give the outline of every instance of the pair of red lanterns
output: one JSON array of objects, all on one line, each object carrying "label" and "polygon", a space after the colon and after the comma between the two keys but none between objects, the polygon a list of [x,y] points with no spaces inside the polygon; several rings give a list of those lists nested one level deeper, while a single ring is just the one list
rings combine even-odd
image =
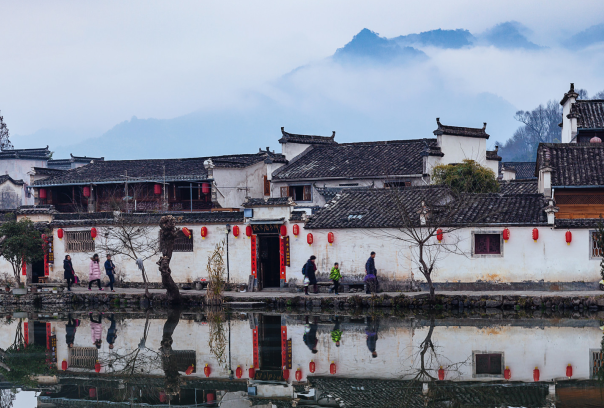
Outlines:
[{"label": "pair of red lanterns", "polygon": [[[327,239],[329,244],[332,245],[335,241],[335,236],[333,232],[329,232],[327,235]],[[307,236],[307,242],[309,246],[313,244],[314,240],[314,237],[312,233],[308,233]]]},{"label": "pair of red lanterns", "polygon": [[[59,239],[63,239],[64,235],[64,233],[63,229],[59,228],[57,231],[57,236]],[[91,230],[91,236],[93,240],[97,237],[97,229],[94,227],[92,227]]]},{"label": "pair of red lanterns", "polygon": [[[316,369],[316,364],[312,359],[309,364],[309,369],[310,373],[315,373]],[[332,374],[336,374],[336,365],[334,361],[332,361],[330,365],[330,373]]]}]

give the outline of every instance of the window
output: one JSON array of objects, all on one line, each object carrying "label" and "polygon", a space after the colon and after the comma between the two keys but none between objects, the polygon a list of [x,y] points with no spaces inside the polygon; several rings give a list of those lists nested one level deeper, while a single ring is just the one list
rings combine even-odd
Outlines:
[{"label": "window", "polygon": [[593,259],[597,259],[602,258],[603,254],[603,248],[601,248],[598,244],[598,235],[597,231],[591,231],[590,238],[590,258]]},{"label": "window", "polygon": [[265,174],[264,179],[264,195],[266,196],[270,196],[271,192],[271,182]]},{"label": "window", "polygon": [[65,248],[66,252],[95,252],[95,242],[92,237],[90,230],[85,230],[83,231],[65,231]]},{"label": "window", "polygon": [[486,353],[474,352],[474,374],[477,376],[501,376],[503,373],[503,353]]},{"label": "window", "polygon": [[96,362],[98,358],[98,349],[95,347],[73,347],[69,349],[69,367],[74,368],[94,369]]},{"label": "window", "polygon": [[294,201],[312,201],[311,185],[302,185],[298,186],[280,187],[281,197],[292,197]]},{"label": "window", "polygon": [[[173,252],[193,252],[193,247],[194,235],[195,234],[191,233],[191,238],[185,236],[181,229],[179,229],[174,243]],[[164,253],[164,247],[163,242],[160,234],[160,250]]]},{"label": "window", "polygon": [[[177,370],[180,371],[185,372],[189,366],[193,365],[193,373],[196,373],[196,365],[197,367],[196,358],[196,354],[195,350],[173,350],[170,356],[171,363],[175,364]],[[164,368],[168,367],[168,361],[164,355],[162,361]]]},{"label": "window", "polygon": [[384,182],[384,188],[391,188],[389,189],[396,188],[400,188],[409,187],[411,186],[411,182],[409,181],[387,181],[389,182]]},{"label": "window", "polygon": [[501,255],[501,234],[497,233],[475,233],[474,236],[474,254],[479,255]]},{"label": "window", "polygon": [[599,373],[604,367],[604,354],[601,349],[590,349],[590,366],[591,368],[590,379],[597,379]]}]

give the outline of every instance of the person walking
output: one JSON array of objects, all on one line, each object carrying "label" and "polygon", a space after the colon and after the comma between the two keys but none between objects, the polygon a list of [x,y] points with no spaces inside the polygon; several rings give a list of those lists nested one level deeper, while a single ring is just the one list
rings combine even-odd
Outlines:
[{"label": "person walking", "polygon": [[75,273],[72,264],[71,257],[68,255],[66,255],[64,261],[64,279],[66,279],[68,287],[68,291],[71,291],[71,286],[75,281]]},{"label": "person walking", "polygon": [[331,279],[334,284],[333,290],[337,296],[338,294],[339,296],[339,282],[341,278],[341,272],[340,274],[339,264],[336,262],[332,268],[330,272],[329,278]]},{"label": "person walking", "polygon": [[[316,276],[316,270],[317,270],[315,262],[316,256],[312,255],[307,262],[304,268],[306,278],[308,278],[308,284],[314,286],[314,293],[318,293],[317,281]],[[308,290],[308,286],[305,285],[305,294],[309,296]]]},{"label": "person walking", "polygon": [[375,259],[376,253],[372,251],[369,258],[366,263],[365,267],[366,271],[366,275],[365,280],[367,283],[367,288],[366,293],[369,294],[373,291],[378,292],[378,286],[377,271],[375,267]]},{"label": "person walking", "polygon": [[66,325],[66,342],[69,348],[72,348],[73,346],[74,341],[77,328],[78,324],[79,326],[79,322],[77,319],[73,320],[71,314],[68,314],[68,322]]},{"label": "person walking", "polygon": [[91,312],[89,312],[91,332],[91,338],[93,343],[97,349],[100,349],[102,342],[102,318],[100,314],[98,321],[94,320]]},{"label": "person walking", "polygon": [[102,291],[101,282],[100,283],[101,274],[99,262],[99,255],[95,253],[91,259],[89,273],[89,292],[91,289],[91,285],[96,282],[100,291]]},{"label": "person walking", "polygon": [[117,332],[115,319],[113,314],[110,315],[112,316],[107,318],[110,320],[110,326],[108,330],[107,338],[106,338],[109,345],[109,349],[113,349],[114,348],[114,344],[117,337]]},{"label": "person walking", "polygon": [[112,261],[111,257],[112,256],[108,254],[106,257],[107,259],[104,264],[104,266],[106,273],[109,278],[109,283],[105,286],[111,288],[111,292],[115,292],[114,287],[114,281],[115,283],[114,276],[115,266]]}]

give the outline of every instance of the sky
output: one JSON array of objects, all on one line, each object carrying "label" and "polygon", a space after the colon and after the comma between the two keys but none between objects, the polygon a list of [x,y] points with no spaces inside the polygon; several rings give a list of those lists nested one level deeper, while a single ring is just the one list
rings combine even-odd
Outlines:
[{"label": "sky", "polygon": [[[564,39],[603,21],[604,1],[469,1],[310,1],[119,1],[85,2],[55,0],[51,2],[1,0],[0,110],[10,130],[15,148],[47,144],[64,156],[68,154],[104,155],[116,158],[178,156],[231,153],[234,143],[246,150],[269,144],[276,149],[280,125],[296,133],[328,134],[335,129],[341,141],[430,137],[438,114],[448,124],[478,126],[487,120],[495,140],[509,139],[514,128],[513,111],[533,108],[566,92],[571,81],[593,93],[604,90],[601,68],[604,58],[602,43],[578,51],[560,46]],[[429,61],[411,66],[335,66],[329,58],[365,27],[387,38],[436,29],[466,29],[476,36],[507,20],[518,22],[529,40],[547,49],[531,51],[483,46],[459,50],[424,48]],[[158,121],[146,122],[144,130],[131,124],[133,118]],[[167,134],[174,142],[168,151],[160,146]],[[144,137],[151,127],[161,128],[156,138]],[[119,145],[121,139],[131,139],[132,145]]]}]

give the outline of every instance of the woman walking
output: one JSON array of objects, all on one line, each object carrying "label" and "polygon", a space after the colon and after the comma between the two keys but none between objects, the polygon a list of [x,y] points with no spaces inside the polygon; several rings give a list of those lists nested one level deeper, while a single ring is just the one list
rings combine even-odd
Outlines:
[{"label": "woman walking", "polygon": [[67,281],[68,289],[68,291],[71,291],[71,286],[75,281],[75,272],[74,272],[70,256],[66,254],[64,261],[64,277]]},{"label": "woman walking", "polygon": [[89,274],[89,290],[91,290],[91,285],[96,282],[100,291],[102,291],[101,282],[100,283],[101,274],[99,262],[99,255],[95,253],[91,259]]},{"label": "woman walking", "polygon": [[[308,285],[313,285],[314,293],[318,293],[316,274],[317,269],[315,264],[316,256],[312,255],[307,262],[304,268],[304,273],[308,281]],[[309,296],[308,290],[308,286],[305,286],[305,294]]]}]

